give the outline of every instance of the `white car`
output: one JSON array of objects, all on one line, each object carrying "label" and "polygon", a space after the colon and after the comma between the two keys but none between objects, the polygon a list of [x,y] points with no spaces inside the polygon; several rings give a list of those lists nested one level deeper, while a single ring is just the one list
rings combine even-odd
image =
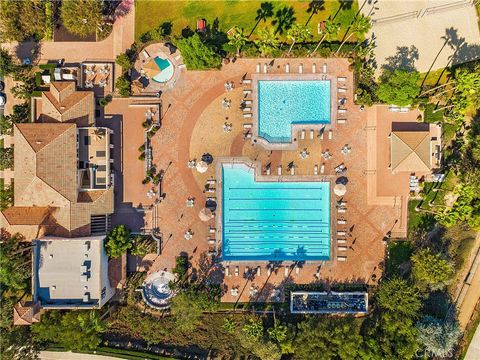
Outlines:
[{"label": "white car", "polygon": [[6,98],[4,94],[0,94],[0,106],[4,106],[6,102]]}]

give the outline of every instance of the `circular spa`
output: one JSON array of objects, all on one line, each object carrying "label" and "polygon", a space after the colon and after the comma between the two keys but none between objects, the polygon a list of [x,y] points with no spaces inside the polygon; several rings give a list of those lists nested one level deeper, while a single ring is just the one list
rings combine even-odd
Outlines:
[{"label": "circular spa", "polygon": [[146,304],[153,308],[158,309],[163,309],[168,308],[170,303],[170,299],[176,294],[172,291],[169,286],[169,282],[176,280],[173,274],[169,272],[162,271],[158,271],[147,276],[143,284],[142,293],[142,297]]},{"label": "circular spa", "polygon": [[168,58],[164,58],[160,56],[156,56],[150,59],[144,66],[143,70],[149,77],[153,81],[157,83],[165,83],[169,81],[173,77],[174,73],[174,66]]}]

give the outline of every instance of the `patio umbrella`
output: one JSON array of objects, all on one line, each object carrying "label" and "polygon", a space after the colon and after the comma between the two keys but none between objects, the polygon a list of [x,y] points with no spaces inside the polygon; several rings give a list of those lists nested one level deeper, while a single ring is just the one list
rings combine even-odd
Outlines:
[{"label": "patio umbrella", "polygon": [[201,220],[202,221],[209,221],[213,216],[212,211],[208,208],[203,208],[199,213],[199,217]]},{"label": "patio umbrella", "polygon": [[340,184],[347,185],[348,181],[348,178],[344,176],[339,177],[336,181],[336,184]]},{"label": "patio umbrella", "polygon": [[347,190],[345,185],[341,184],[336,184],[334,188],[334,192],[337,196],[341,196],[345,195],[345,194]]},{"label": "patio umbrella", "polygon": [[207,200],[205,204],[205,207],[209,209],[213,212],[216,210],[217,204],[214,200]]},{"label": "patio umbrella", "polygon": [[143,66],[144,73],[150,78],[152,78],[160,73],[161,71],[160,69],[153,59],[151,60],[145,64]]},{"label": "patio umbrella", "polygon": [[202,161],[203,161],[209,165],[210,164],[213,162],[213,156],[211,154],[207,153],[206,153],[202,155]]},{"label": "patio umbrella", "polygon": [[199,173],[205,173],[208,169],[208,164],[206,163],[207,162],[201,161],[197,163],[196,168]]}]

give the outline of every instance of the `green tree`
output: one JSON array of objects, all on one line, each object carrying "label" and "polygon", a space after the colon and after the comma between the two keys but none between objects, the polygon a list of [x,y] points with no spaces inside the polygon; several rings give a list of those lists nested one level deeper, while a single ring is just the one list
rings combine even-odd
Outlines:
[{"label": "green tree", "polygon": [[429,249],[421,249],[414,254],[411,258],[412,266],[412,275],[417,284],[423,287],[427,287],[433,291],[443,289],[451,280],[454,274],[454,267],[452,263],[446,260],[438,253],[434,253]]},{"label": "green tree", "polygon": [[241,48],[245,45],[247,40],[247,36],[244,33],[244,32],[243,28],[241,28],[235,27],[235,28],[228,36],[229,41],[229,45],[235,46],[236,50],[236,56],[239,57]]},{"label": "green tree", "polygon": [[117,64],[122,67],[122,70],[125,71],[132,68],[133,67],[133,63],[130,57],[125,53],[122,53],[117,56],[115,61],[116,63]]},{"label": "green tree", "polygon": [[196,32],[193,36],[186,38],[182,38],[177,41],[176,45],[179,49],[186,65],[189,70],[198,70],[217,69],[221,67],[221,57],[209,46],[203,42],[199,35]]},{"label": "green tree", "polygon": [[31,37],[41,39],[44,35],[46,21],[45,20],[45,1],[37,0],[32,0],[28,1],[0,1],[0,41],[4,42],[13,41],[17,41],[21,42]]},{"label": "green tree", "polygon": [[350,27],[350,33],[346,36],[344,40],[340,45],[335,54],[338,55],[338,54],[345,43],[346,43],[354,34],[357,40],[357,41],[362,37],[369,31],[371,27],[371,23],[369,18],[363,15],[361,15],[356,17]]},{"label": "green tree", "polygon": [[303,42],[307,40],[311,35],[310,31],[306,25],[294,24],[287,32],[287,38],[291,41],[291,45],[287,53],[287,55],[289,55],[293,47],[296,42]]},{"label": "green tree", "polygon": [[61,8],[61,19],[63,24],[67,29],[71,33],[82,37],[86,37],[99,31],[103,30],[102,1],[98,0],[63,0]]},{"label": "green tree", "polygon": [[107,330],[106,325],[95,311],[73,311],[63,312],[54,310],[46,313],[42,316],[42,322],[32,325],[32,330],[35,340],[46,343],[59,345],[67,350],[83,351],[90,350],[95,350],[101,342],[101,334]]},{"label": "green tree", "polygon": [[375,297],[380,308],[385,311],[394,312],[407,318],[414,318],[418,316],[422,303],[417,290],[401,278],[394,278],[392,279],[383,281],[378,290]]},{"label": "green tree", "polygon": [[7,148],[0,148],[0,169],[4,169],[8,168],[13,169],[14,161],[14,152],[13,147],[9,147]]},{"label": "green tree", "polygon": [[465,224],[472,229],[476,229],[480,228],[480,198],[477,191],[474,186],[470,185],[460,184],[454,189],[454,195],[456,200],[452,206],[446,207],[438,213],[436,215],[436,220],[446,227],[450,227],[460,222]]},{"label": "green tree", "polygon": [[[7,76],[12,74],[16,72],[18,67],[13,61],[12,57],[8,51],[0,47],[0,76]],[[0,4],[5,4],[4,2]],[[0,5],[3,6],[5,5]]]},{"label": "green tree", "polygon": [[317,359],[321,360],[336,359],[354,359],[359,358],[358,354],[362,344],[362,338],[354,319],[350,318],[312,318],[312,319],[299,323],[297,336],[294,342],[295,356],[296,359]]},{"label": "green tree", "polygon": [[456,345],[461,333],[458,323],[450,321],[443,322],[431,316],[425,316],[417,325],[419,342],[425,347],[425,349],[429,352],[439,358],[451,357],[453,350]]},{"label": "green tree", "polygon": [[13,293],[18,291],[22,292],[28,288],[30,275],[31,275],[31,247],[24,247],[22,242],[23,238],[18,234],[11,236],[5,232],[2,236],[0,244],[0,290],[2,294],[6,291]]},{"label": "green tree", "polygon": [[276,49],[278,48],[279,43],[278,39],[275,34],[274,30],[271,28],[266,28],[268,29],[263,29],[259,31],[259,39],[255,40],[255,44],[256,44],[262,56],[266,56],[272,53]]},{"label": "green tree", "polygon": [[127,97],[131,95],[131,83],[127,74],[125,72],[123,75],[116,79],[115,86],[120,96],[125,97]]},{"label": "green tree", "polygon": [[257,318],[249,318],[246,324],[242,327],[242,331],[245,335],[248,338],[257,340],[261,338],[263,335],[263,325],[261,319]]},{"label": "green tree", "polygon": [[13,184],[11,184],[4,187],[2,190],[0,187],[0,210],[3,210],[11,206],[12,206],[13,202],[14,195]]},{"label": "green tree", "polygon": [[234,320],[233,320],[229,318],[224,318],[224,323],[222,327],[227,333],[231,334],[235,333],[237,325]]},{"label": "green tree", "polygon": [[105,249],[108,256],[112,258],[117,258],[123,255],[125,252],[133,247],[133,242],[130,236],[130,230],[124,225],[118,225],[112,229],[109,233],[106,238],[105,245]]},{"label": "green tree", "polygon": [[409,71],[397,69],[392,72],[387,70],[383,71],[377,91],[377,96],[382,102],[393,105],[404,106],[412,104],[419,94],[420,89],[418,85],[419,73],[416,71]]},{"label": "green tree", "polygon": [[322,31],[322,36],[320,40],[313,51],[312,50],[312,55],[316,53],[321,44],[326,40],[327,41],[331,41],[337,37],[340,30],[341,24],[331,19],[326,19],[324,28]]},{"label": "green tree", "polygon": [[194,331],[201,323],[201,316],[204,311],[213,311],[218,305],[208,294],[206,291],[199,291],[192,289],[187,289],[177,294],[171,301],[171,312],[175,319],[175,324],[180,331],[187,332]]}]

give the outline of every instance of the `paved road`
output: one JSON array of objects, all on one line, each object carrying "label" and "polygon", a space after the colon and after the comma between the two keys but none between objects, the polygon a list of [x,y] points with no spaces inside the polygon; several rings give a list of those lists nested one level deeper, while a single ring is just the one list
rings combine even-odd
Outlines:
[{"label": "paved road", "polygon": [[42,351],[40,354],[40,359],[43,360],[117,360],[120,358],[114,357],[97,355],[81,354],[69,352],[63,352]]}]

